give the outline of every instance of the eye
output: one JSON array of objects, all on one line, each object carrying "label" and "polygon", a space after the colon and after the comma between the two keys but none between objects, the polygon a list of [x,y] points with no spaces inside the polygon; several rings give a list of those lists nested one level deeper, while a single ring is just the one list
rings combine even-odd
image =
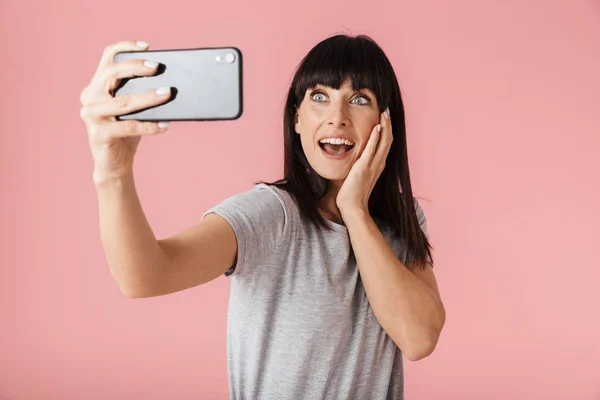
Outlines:
[{"label": "eye", "polygon": [[324,93],[316,92],[312,94],[311,97],[314,100],[319,101],[321,100],[315,100],[316,96],[320,96],[325,97]]},{"label": "eye", "polygon": [[[371,101],[369,97],[365,95],[358,95],[352,99],[351,102],[352,104],[365,105],[371,103]],[[327,96],[321,92],[319,91],[314,91],[316,92],[311,93],[311,99],[318,102],[322,102],[326,100]],[[356,99],[361,99],[363,100],[359,102],[355,102]]]},{"label": "eye", "polygon": [[352,99],[353,102],[356,99],[360,99],[360,98],[364,99],[364,102],[358,103],[353,103],[356,104],[369,104],[370,102],[370,100],[365,96],[358,96]]}]

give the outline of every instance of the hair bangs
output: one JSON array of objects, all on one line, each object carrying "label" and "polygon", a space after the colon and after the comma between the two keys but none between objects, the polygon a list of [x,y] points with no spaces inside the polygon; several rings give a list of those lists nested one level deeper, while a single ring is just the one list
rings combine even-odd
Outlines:
[{"label": "hair bangs", "polygon": [[298,107],[304,98],[306,91],[320,85],[338,90],[348,77],[351,81],[352,90],[369,89],[375,94],[381,111],[388,106],[391,93],[382,86],[382,78],[386,78],[385,69],[381,68],[381,52],[377,46],[365,41],[348,40],[347,36],[336,36],[320,43],[309,52],[301,63],[301,67],[297,72],[294,94],[296,98],[296,106]]}]

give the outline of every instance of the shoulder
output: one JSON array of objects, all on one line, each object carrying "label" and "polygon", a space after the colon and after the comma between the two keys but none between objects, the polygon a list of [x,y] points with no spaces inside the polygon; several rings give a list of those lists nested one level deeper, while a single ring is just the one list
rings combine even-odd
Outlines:
[{"label": "shoulder", "polygon": [[413,202],[415,210],[416,210],[417,216],[422,217],[420,216],[424,216],[424,211],[417,197],[413,197]]},{"label": "shoulder", "polygon": [[278,206],[285,207],[286,202],[283,191],[272,185],[258,183],[253,188],[233,194],[225,198],[218,206],[226,206],[239,207],[241,212],[247,207],[251,208],[254,206],[260,207],[264,205],[269,206]]},{"label": "shoulder", "polygon": [[255,197],[267,200],[277,200],[283,207],[287,207],[287,198],[289,195],[286,191],[274,185],[267,184],[263,183],[258,183],[260,184],[255,185],[253,189],[249,192],[255,194]]},{"label": "shoulder", "polygon": [[224,217],[233,225],[242,225],[253,226],[256,224],[279,224],[287,222],[289,211],[289,204],[284,193],[279,189],[271,185],[263,184],[257,184],[253,188],[230,195],[216,205],[212,207],[203,214],[202,218],[212,212],[217,213]]},{"label": "shoulder", "polygon": [[251,193],[257,193],[256,196],[272,203],[277,202],[288,218],[296,218],[298,211],[297,205],[292,194],[286,190],[276,185],[271,184],[259,183],[252,189]]},{"label": "shoulder", "polygon": [[427,219],[424,211],[419,201],[416,197],[413,197],[413,200],[417,218],[419,224],[422,230],[423,230],[427,237],[429,237],[429,235],[427,225]]}]

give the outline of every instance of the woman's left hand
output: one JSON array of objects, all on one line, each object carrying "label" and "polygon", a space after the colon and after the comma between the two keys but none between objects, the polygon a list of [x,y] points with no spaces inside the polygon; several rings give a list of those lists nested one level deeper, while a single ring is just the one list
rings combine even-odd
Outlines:
[{"label": "woman's left hand", "polygon": [[[363,152],[353,165],[340,190],[336,199],[336,203],[343,217],[343,213],[354,210],[365,211],[368,213],[368,202],[372,191],[376,183],[385,167],[386,159],[390,149],[393,139],[391,127],[391,121],[389,118],[389,109],[380,114],[380,124],[376,125],[372,131],[366,146]],[[380,125],[381,131],[377,131]]]}]

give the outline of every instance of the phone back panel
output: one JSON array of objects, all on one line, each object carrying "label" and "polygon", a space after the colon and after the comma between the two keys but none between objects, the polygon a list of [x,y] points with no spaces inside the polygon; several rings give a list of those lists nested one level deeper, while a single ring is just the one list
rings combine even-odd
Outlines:
[{"label": "phone back panel", "polygon": [[139,111],[118,117],[119,120],[132,119],[144,121],[227,120],[236,119],[241,116],[243,108],[242,77],[242,55],[239,49],[232,47],[204,48],[196,49],[123,52],[116,55],[114,60],[139,59],[156,61],[160,64],[154,76],[124,79],[114,96],[139,93],[166,86],[172,88],[173,95],[168,102]]}]

